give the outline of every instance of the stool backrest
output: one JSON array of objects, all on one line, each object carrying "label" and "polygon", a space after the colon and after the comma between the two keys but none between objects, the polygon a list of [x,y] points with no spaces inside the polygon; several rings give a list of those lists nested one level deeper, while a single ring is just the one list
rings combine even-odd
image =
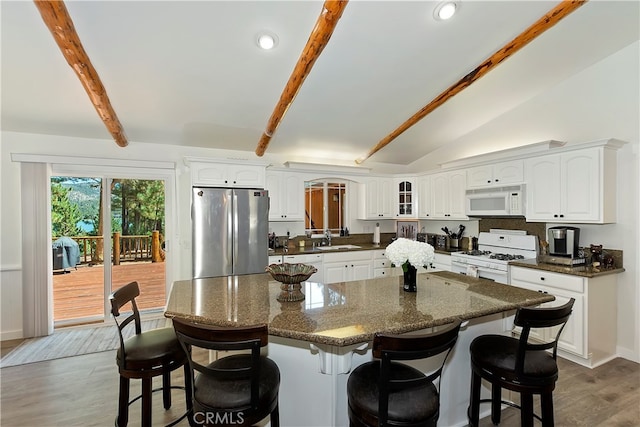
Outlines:
[{"label": "stool backrest", "polygon": [[[129,323],[134,322],[136,335],[141,334],[141,323],[140,314],[136,303],[135,298],[140,295],[139,287],[137,282],[133,281],[113,292],[111,294],[109,298],[111,305],[111,313],[117,326],[118,330],[121,347],[121,351],[123,352],[123,360],[125,360],[124,355],[124,341],[123,330]],[[132,312],[126,317],[120,321],[118,320],[121,308],[129,303],[131,304]]]},{"label": "stool backrest", "polygon": [[[379,410],[378,414],[380,425],[387,425],[389,391],[417,387],[433,382],[440,377],[447,359],[457,340],[461,323],[459,319],[452,323],[435,332],[427,334],[411,334],[395,335],[379,333],[375,334],[373,344],[373,356],[381,360],[379,382]],[[446,352],[445,356],[437,369],[424,377],[413,379],[392,379],[390,374],[393,360],[412,360],[429,358]],[[440,391],[440,384],[438,380],[438,394]]]},{"label": "stool backrest", "polygon": [[[559,338],[571,314],[575,299],[571,298],[566,304],[556,307],[522,307],[517,310],[514,321],[514,325],[522,327],[516,359],[516,373],[518,376],[522,375],[527,352],[534,351],[543,351],[551,349],[553,358],[556,359],[557,355],[557,346]],[[554,339],[548,342],[529,342],[530,329],[558,327],[556,326],[560,326],[555,333]]]},{"label": "stool backrest", "polygon": [[[174,318],[173,325],[178,339],[187,355],[192,379],[195,380],[195,371],[203,375],[231,380],[236,379],[251,379],[251,408],[257,408],[259,401],[260,355],[260,348],[268,344],[268,329],[266,324],[243,327],[219,327],[191,322],[180,319]],[[203,365],[194,360],[192,353],[192,346],[209,350],[228,351],[251,350],[251,362],[248,366],[231,369],[220,369]]]}]

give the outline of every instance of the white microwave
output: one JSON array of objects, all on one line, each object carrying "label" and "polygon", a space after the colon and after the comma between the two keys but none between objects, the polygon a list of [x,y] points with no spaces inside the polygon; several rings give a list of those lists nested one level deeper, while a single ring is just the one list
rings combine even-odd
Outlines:
[{"label": "white microwave", "polygon": [[523,186],[514,186],[510,187],[496,187],[487,189],[467,190],[466,195],[466,214],[469,216],[524,216],[525,212],[524,207],[524,191]]}]

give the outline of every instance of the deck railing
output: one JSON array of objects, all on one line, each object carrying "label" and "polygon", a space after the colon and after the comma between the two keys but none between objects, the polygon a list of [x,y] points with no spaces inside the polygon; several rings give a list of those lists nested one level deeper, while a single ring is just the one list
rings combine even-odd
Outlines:
[{"label": "deck railing", "polygon": [[[163,239],[158,231],[153,231],[151,235],[122,235],[118,232],[113,233],[111,241],[112,245],[112,264],[119,265],[121,261],[145,261],[160,262],[164,261],[164,254],[160,243]],[[68,236],[78,243],[80,252],[80,264],[97,264],[103,262],[103,236]],[[53,237],[54,242],[58,237]]]}]

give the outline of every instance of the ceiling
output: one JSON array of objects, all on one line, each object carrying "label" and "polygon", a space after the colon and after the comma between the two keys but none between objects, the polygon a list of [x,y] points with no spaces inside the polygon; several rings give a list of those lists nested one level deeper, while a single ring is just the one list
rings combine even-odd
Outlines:
[{"label": "ceiling", "polygon": [[[130,141],[237,150],[253,152],[319,16],[323,1],[66,1],[67,8],[86,51],[96,69]],[[267,154],[352,161],[364,155],[394,129],[552,9],[558,2],[536,1],[459,1],[459,12],[449,21],[434,21],[432,12],[438,2],[424,1],[350,1],[329,41],[268,145]],[[589,1],[485,76],[461,92],[371,157],[371,161],[405,166],[448,145],[473,144],[473,132],[505,117],[509,112],[639,39],[639,1]],[[2,47],[2,130],[103,139],[112,139],[73,71],[66,62],[32,1],[0,2]],[[256,47],[256,36],[263,29],[278,35],[277,48],[266,52]],[[493,126],[496,132],[483,138],[503,138],[504,126]],[[538,143],[542,135],[536,134],[517,143]]]}]

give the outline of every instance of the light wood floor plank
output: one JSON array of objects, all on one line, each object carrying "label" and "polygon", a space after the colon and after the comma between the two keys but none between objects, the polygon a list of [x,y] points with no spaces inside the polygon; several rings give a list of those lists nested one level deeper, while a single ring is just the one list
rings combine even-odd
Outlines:
[{"label": "light wood floor plank", "polygon": [[[86,426],[113,426],[115,417],[118,391],[118,374],[115,362],[115,351],[104,352],[13,367],[1,368],[0,373],[0,425],[4,427],[59,426],[63,427]],[[556,427],[578,426],[631,427],[640,426],[640,365],[623,359],[618,359],[592,370],[559,358],[560,375],[554,396]],[[174,390],[172,410],[164,411],[160,392],[153,395],[154,425],[163,426],[184,412],[184,395],[182,390]],[[503,411],[501,427],[519,427],[519,412],[511,407]],[[137,426],[140,422],[140,401],[131,406],[130,425]],[[180,386],[183,382],[182,372],[180,368],[172,374],[173,383]],[[133,380],[131,388],[131,396],[138,396],[141,382]],[[492,426],[490,419],[481,419],[481,426]],[[154,382],[154,388],[161,385],[158,377]],[[201,361],[207,360],[204,354],[198,356]],[[178,426],[188,426],[184,419]],[[288,402],[280,402],[281,407],[286,406]],[[541,424],[536,420],[536,427]]]}]

